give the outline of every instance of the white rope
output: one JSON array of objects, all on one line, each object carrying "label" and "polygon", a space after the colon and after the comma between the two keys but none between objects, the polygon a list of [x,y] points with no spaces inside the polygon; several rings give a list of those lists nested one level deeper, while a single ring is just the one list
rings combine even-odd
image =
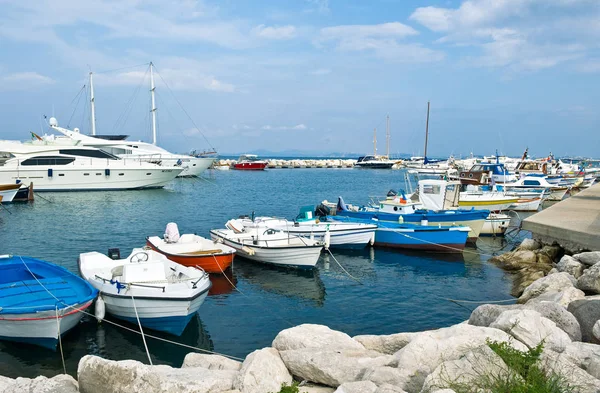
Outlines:
[{"label": "white rope", "polygon": [[331,252],[329,249],[326,249],[334,260],[347,275],[354,280],[359,283],[359,284],[364,285],[362,282],[353,276],[342,266]]},{"label": "white rope", "polygon": [[151,357],[148,348],[143,330],[139,317],[138,313],[133,294],[131,294],[131,297],[134,309],[142,338],[143,342],[146,352],[150,365],[153,365]]},{"label": "white rope", "polygon": [[62,343],[62,338],[60,328],[60,323],[58,313],[58,308],[59,307],[55,306],[56,317],[58,338],[62,362],[64,374],[67,374],[65,361]]}]

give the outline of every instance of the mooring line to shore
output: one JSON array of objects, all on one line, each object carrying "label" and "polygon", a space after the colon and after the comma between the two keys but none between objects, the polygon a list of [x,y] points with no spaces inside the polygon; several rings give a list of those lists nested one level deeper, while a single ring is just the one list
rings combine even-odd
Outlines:
[{"label": "mooring line to shore", "polygon": [[325,249],[327,250],[334,260],[347,275],[361,285],[365,285],[362,282],[350,274],[339,262],[331,252],[329,249],[330,248]]},{"label": "mooring line to shore", "polygon": [[146,341],[143,329],[140,320],[135,302],[135,300],[133,295],[131,292],[130,296],[131,295],[132,302],[136,316],[136,317],[142,338],[145,349],[150,365],[153,365],[151,357]]}]

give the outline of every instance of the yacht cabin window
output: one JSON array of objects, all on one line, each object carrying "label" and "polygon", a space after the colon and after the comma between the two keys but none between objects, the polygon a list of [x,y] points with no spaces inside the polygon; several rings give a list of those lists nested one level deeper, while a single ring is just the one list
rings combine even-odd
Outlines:
[{"label": "yacht cabin window", "polygon": [[44,166],[55,165],[67,165],[73,162],[75,158],[62,157],[58,156],[41,156],[39,157],[27,159],[21,162],[20,165],[27,166],[46,165]]},{"label": "yacht cabin window", "polygon": [[85,157],[98,158],[114,160],[118,160],[119,158],[111,154],[101,150],[73,149],[62,149],[58,151],[61,154],[79,156]]}]

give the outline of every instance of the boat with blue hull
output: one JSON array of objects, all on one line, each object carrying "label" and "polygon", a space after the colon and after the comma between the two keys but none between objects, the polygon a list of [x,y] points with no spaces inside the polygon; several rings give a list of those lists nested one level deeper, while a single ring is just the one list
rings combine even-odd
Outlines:
[{"label": "boat with blue hull", "polygon": [[149,249],[135,248],[126,259],[113,259],[97,252],[82,253],[79,258],[79,268],[82,276],[100,291],[100,298],[105,305],[107,312],[117,318],[138,325],[138,320],[143,327],[176,335],[181,335],[204,301],[211,286],[207,273],[200,268],[183,266],[168,259],[162,254]]},{"label": "boat with blue hull", "polygon": [[485,221],[490,211],[482,210],[436,210],[438,211],[424,209],[422,204],[413,202],[403,196],[378,202],[379,206],[368,206],[359,208],[349,209],[346,205],[341,197],[339,197],[335,215],[339,216],[369,220],[375,219],[376,220],[396,223],[419,224],[427,222],[427,225],[436,226],[466,226],[470,228],[468,236],[468,241],[476,241],[480,233]]},{"label": "boat with blue hull", "polygon": [[83,316],[83,311],[90,307],[99,292],[81,278],[61,267],[45,261],[21,256],[13,256],[5,255],[0,257],[0,339],[36,345],[55,350],[57,346],[59,338],[77,325]]},{"label": "boat with blue hull", "polygon": [[340,220],[352,222],[377,222],[378,227],[375,233],[375,246],[449,253],[460,253],[465,247],[470,229],[469,227],[461,226],[438,226],[418,225],[402,223],[398,223],[365,219],[336,216],[335,220]]}]

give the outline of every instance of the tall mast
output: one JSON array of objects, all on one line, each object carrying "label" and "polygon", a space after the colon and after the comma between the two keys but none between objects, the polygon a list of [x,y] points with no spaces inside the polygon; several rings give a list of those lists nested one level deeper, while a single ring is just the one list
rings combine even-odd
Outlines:
[{"label": "tall mast", "polygon": [[156,145],[157,141],[156,126],[156,109],[157,109],[155,105],[155,88],[153,72],[153,64],[154,63],[150,62],[150,74],[151,90],[150,88],[151,96],[151,102],[152,124],[152,137],[153,135],[152,144]]},{"label": "tall mast", "polygon": [[377,141],[376,136],[376,128],[374,128],[374,156],[378,155],[377,154],[377,149],[376,145]]},{"label": "tall mast", "polygon": [[91,117],[91,135],[96,135],[96,127],[95,106],[95,101],[93,83],[93,74],[90,70],[89,74],[90,92]]},{"label": "tall mast", "polygon": [[428,129],[429,117],[430,107],[430,103],[428,100],[427,108],[427,112],[426,129],[425,141],[424,156],[425,161],[427,158],[427,154],[428,136]]},{"label": "tall mast", "polygon": [[390,146],[390,128],[389,113],[386,118],[386,153],[388,160],[390,156],[390,154],[389,156]]}]

